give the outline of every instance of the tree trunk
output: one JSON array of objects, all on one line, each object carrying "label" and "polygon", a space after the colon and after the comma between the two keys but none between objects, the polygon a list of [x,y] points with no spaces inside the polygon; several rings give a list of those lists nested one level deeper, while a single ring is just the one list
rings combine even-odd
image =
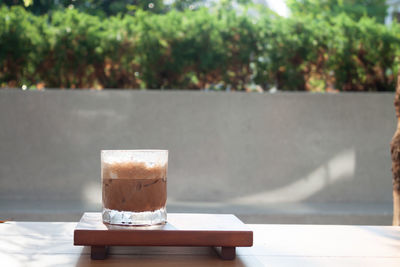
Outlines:
[{"label": "tree trunk", "polygon": [[396,226],[400,226],[400,195],[398,190],[393,190],[393,207],[394,205],[393,212],[393,225]]},{"label": "tree trunk", "polygon": [[391,142],[391,154],[392,162],[393,184],[393,225],[400,226],[400,70],[397,79],[397,83],[394,103],[396,112],[397,120],[397,128]]}]

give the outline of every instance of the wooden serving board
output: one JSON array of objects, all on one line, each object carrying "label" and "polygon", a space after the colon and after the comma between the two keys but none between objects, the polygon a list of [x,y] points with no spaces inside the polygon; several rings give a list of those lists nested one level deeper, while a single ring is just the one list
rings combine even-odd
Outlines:
[{"label": "wooden serving board", "polygon": [[80,221],[77,225],[74,231],[74,245],[91,246],[91,259],[105,259],[107,255],[108,246],[208,246],[215,247],[218,253],[222,259],[230,260],[235,258],[235,247],[248,247],[253,245],[253,232],[241,221],[236,216],[229,214],[200,214],[178,213],[168,213],[167,223],[163,225],[149,226],[120,226],[105,224],[102,221],[101,213],[84,213]]}]

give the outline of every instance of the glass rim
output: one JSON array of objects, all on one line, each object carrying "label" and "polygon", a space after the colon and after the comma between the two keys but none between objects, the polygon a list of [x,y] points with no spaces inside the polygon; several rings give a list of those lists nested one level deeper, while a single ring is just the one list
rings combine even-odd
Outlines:
[{"label": "glass rim", "polygon": [[116,151],[123,152],[167,152],[170,150],[160,149],[130,149],[132,150],[126,149],[119,149],[111,150],[107,149],[105,150],[101,150],[101,153],[114,152],[118,152]]}]

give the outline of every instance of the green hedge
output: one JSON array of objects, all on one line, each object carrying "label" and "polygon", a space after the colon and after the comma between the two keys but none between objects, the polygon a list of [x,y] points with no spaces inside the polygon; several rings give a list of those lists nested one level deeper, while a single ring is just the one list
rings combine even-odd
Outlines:
[{"label": "green hedge", "polygon": [[20,87],[24,84],[33,88],[44,85],[48,88],[97,88],[200,89],[209,88],[217,90],[229,87],[233,90],[253,89],[258,85],[265,89],[275,86],[282,90],[299,90],[324,91],[328,88],[341,90],[374,91],[394,91],[394,74],[397,70],[400,41],[400,28],[397,24],[387,27],[369,18],[354,21],[344,14],[329,20],[318,20],[307,17],[282,18],[265,11],[258,17],[229,10],[172,11],[165,14],[155,14],[139,11],[133,16],[115,16],[104,19],[69,9],[53,13],[49,16],[35,16],[19,7],[1,7],[0,12],[0,87]]}]

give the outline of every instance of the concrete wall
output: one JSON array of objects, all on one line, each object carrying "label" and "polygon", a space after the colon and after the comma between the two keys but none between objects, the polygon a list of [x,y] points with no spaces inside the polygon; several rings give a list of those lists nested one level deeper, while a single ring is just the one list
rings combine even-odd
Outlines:
[{"label": "concrete wall", "polygon": [[27,203],[41,200],[72,201],[79,203],[100,203],[100,149],[123,149],[152,148],[169,149],[168,200],[171,205],[182,206],[192,203],[223,203],[233,206],[247,205],[252,207],[288,203],[379,203],[390,204],[392,198],[389,144],[395,129],[396,120],[393,105],[393,94],[313,94],[291,93],[265,94],[184,92],[118,91],[62,91],[28,92],[2,90],[0,96],[0,205],[20,200]]}]

